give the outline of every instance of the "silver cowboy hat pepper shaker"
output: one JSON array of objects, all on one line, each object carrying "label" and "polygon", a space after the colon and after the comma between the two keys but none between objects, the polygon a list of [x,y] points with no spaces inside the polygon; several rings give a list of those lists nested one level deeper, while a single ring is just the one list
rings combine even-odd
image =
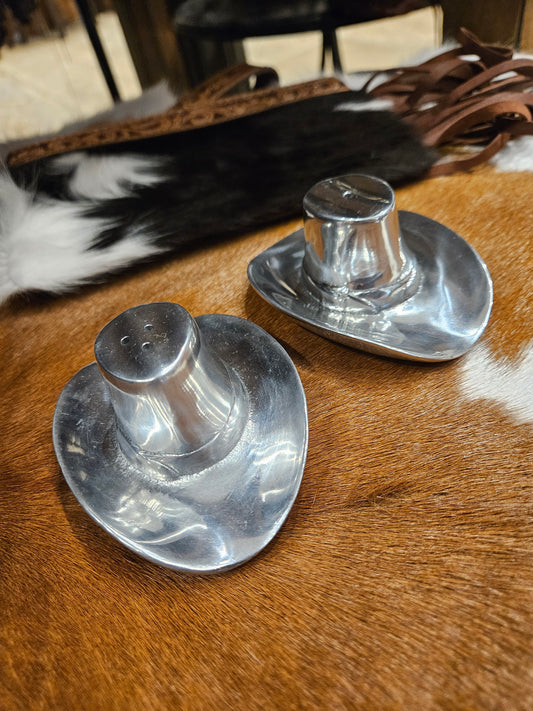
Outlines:
[{"label": "silver cowboy hat pepper shaker", "polygon": [[301,481],[307,450],[307,414],[305,397],[296,369],[284,350],[271,336],[250,321],[230,316],[208,315],[194,319],[185,309],[175,303],[153,303],[128,309],[104,327],[95,341],[96,361],[79,371],[63,389],[55,411],[53,433],[55,449],[64,476],[81,505],[101,526],[132,550],[153,561],[186,572],[205,573],[222,571],[243,563],[267,545],[280,528],[294,502]]},{"label": "silver cowboy hat pepper shaker", "polygon": [[458,357],[470,348],[486,328],[492,304],[492,284],[487,268],[475,250],[461,237],[437,222],[421,215],[396,210],[394,191],[385,181],[366,175],[348,175],[324,180],[312,187],[304,198],[304,227],[266,250],[249,263],[248,274],[251,284],[262,297],[307,328],[323,336],[350,346],[378,354],[419,361],[444,361]]}]

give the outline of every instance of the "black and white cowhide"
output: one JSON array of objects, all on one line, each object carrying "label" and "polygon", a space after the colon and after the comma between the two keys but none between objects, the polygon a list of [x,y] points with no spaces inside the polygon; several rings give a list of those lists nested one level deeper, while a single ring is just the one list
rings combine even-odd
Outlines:
[{"label": "black and white cowhide", "polygon": [[36,290],[61,292],[150,258],[208,239],[221,238],[300,215],[303,195],[316,181],[332,175],[359,172],[376,175],[396,185],[421,177],[433,163],[437,155],[423,145],[406,124],[380,105],[361,101],[359,92],[344,93],[314,98],[206,128],[60,155],[15,168],[0,178],[0,301],[17,293]]},{"label": "black and white cowhide", "polygon": [[[357,172],[377,175],[395,186],[421,178],[439,156],[423,144],[410,128],[380,102],[362,100],[359,90],[315,98],[205,128],[60,155],[0,173],[0,302],[20,293],[39,291],[61,293],[94,281],[101,281],[118,271],[204,241],[222,238],[300,216],[303,195],[317,180],[336,175]],[[524,138],[513,142],[493,160],[505,170],[529,170],[533,163],[532,138]]]}]

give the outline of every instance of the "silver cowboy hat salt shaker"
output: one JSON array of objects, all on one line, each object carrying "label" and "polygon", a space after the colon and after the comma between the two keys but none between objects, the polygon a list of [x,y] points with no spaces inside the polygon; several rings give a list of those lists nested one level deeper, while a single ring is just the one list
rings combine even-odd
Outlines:
[{"label": "silver cowboy hat salt shaker", "polygon": [[194,319],[185,309],[174,303],[152,303],[130,308],[105,325],[95,342],[96,361],[79,371],[66,385],[57,402],[53,428],[54,445],[63,474],[79,502],[100,525],[133,551],[151,560],[182,571],[198,573],[218,572],[241,564],[264,548],[279,530],[295,500],[302,477],[307,448],[307,413],[304,393],[294,365],[280,345],[271,336],[253,323],[233,316],[207,315]]},{"label": "silver cowboy hat salt shaker", "polygon": [[304,197],[304,227],[266,250],[249,263],[248,274],[251,284],[262,297],[310,330],[335,341],[376,354],[418,361],[444,361],[458,357],[468,350],[484,331],[492,307],[492,283],[486,266],[472,247],[461,237],[437,222],[421,215],[396,210],[394,191],[385,181],[366,175],[348,175],[320,181]]}]

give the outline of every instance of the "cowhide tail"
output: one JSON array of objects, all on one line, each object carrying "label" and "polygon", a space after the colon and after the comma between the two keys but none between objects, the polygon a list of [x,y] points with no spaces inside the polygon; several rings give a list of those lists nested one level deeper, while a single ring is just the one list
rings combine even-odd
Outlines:
[{"label": "cowhide tail", "polygon": [[316,181],[334,175],[356,172],[374,174],[396,185],[420,177],[433,163],[437,155],[422,145],[410,128],[389,111],[373,110],[371,103],[362,104],[357,93],[350,92],[312,99],[215,126],[50,158],[12,170],[13,181],[6,175],[1,179],[0,300],[31,289],[60,293],[83,283],[102,279],[125,267],[206,239],[220,238],[300,215],[303,195]]}]

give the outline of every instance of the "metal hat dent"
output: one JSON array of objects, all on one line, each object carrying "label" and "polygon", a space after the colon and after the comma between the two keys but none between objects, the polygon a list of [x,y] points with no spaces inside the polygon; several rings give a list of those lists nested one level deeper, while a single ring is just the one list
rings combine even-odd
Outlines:
[{"label": "metal hat dent", "polygon": [[218,572],[243,563],[267,545],[281,527],[297,495],[307,452],[307,413],[304,393],[295,367],[283,349],[270,335],[251,322],[231,316],[207,315],[195,319],[181,306],[171,303],[154,303],[131,308],[113,319],[99,334],[94,347],[97,361],[80,370],[65,387],[57,403],[53,426],[54,446],[65,478],[84,509],[106,530],[131,549],[150,560],[187,572]]},{"label": "metal hat dent", "polygon": [[492,304],[492,284],[487,268],[475,250],[461,237],[441,224],[421,215],[396,209],[394,192],[386,182],[367,175],[348,175],[320,181],[304,197],[304,227],[266,250],[250,262],[247,275],[255,290],[271,304],[297,320],[305,327],[325,337],[376,354],[420,361],[444,361],[458,357],[471,347],[486,327]]}]

